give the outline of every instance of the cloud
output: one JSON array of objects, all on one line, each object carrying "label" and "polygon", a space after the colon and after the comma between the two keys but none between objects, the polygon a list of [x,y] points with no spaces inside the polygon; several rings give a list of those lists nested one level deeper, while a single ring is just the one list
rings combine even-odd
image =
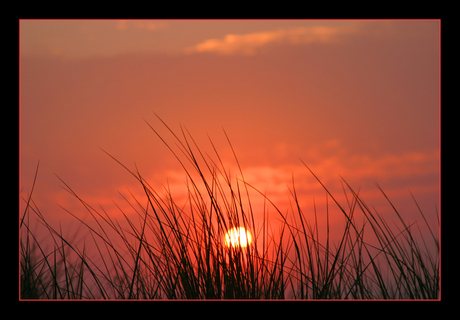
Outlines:
[{"label": "cloud", "polygon": [[356,28],[350,27],[339,27],[316,26],[312,27],[300,27],[288,29],[281,29],[273,31],[249,33],[247,34],[228,34],[222,39],[210,39],[191,47],[186,48],[185,52],[189,54],[207,52],[212,52],[223,55],[232,55],[236,54],[243,55],[254,55],[262,48],[267,46],[287,44],[296,45],[300,44],[323,43],[332,43],[338,41],[340,36],[354,32]]}]

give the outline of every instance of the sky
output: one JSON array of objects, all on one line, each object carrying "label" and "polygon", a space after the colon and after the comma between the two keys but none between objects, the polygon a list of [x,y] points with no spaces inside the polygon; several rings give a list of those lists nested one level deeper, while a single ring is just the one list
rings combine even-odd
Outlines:
[{"label": "sky", "polygon": [[63,188],[60,178],[88,203],[102,206],[117,216],[113,202],[122,202],[120,194],[132,189],[141,196],[135,179],[101,149],[105,150],[131,169],[137,168],[152,185],[160,190],[167,184],[178,198],[184,197],[185,173],[169,150],[147,125],[146,121],[174,147],[175,141],[155,113],[179,135],[183,126],[188,130],[202,150],[212,154],[211,138],[228,170],[236,177],[238,172],[226,135],[231,142],[246,180],[282,206],[287,206],[293,177],[306,213],[324,197],[324,192],[305,167],[304,163],[333,191],[341,193],[341,176],[366,199],[382,211],[391,211],[376,187],[375,181],[384,189],[397,207],[412,217],[417,210],[411,197],[411,192],[430,221],[435,219],[440,198],[440,21],[290,20],[126,20],[51,20],[21,20],[20,25],[20,192],[25,197],[30,192],[36,166],[41,162],[33,199],[54,223],[70,218],[60,206],[76,212],[82,209]]}]

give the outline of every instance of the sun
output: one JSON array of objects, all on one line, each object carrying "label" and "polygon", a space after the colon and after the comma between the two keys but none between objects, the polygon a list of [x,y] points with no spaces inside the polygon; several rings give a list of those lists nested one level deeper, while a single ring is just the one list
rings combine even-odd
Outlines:
[{"label": "sun", "polygon": [[225,243],[228,247],[232,246],[233,247],[246,247],[252,243],[252,237],[249,231],[248,231],[243,227],[237,227],[230,229],[225,235]]}]

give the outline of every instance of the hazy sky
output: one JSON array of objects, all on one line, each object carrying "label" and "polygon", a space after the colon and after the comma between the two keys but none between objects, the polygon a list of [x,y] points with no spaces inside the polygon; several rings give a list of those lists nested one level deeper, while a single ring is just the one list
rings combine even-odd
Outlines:
[{"label": "hazy sky", "polygon": [[310,166],[325,183],[333,188],[340,186],[340,175],[367,194],[371,203],[377,196],[374,181],[378,182],[401,207],[415,210],[408,190],[412,192],[427,213],[433,213],[439,202],[440,105],[439,101],[440,21],[157,21],[22,21],[20,25],[20,124],[21,189],[25,195],[29,192],[36,164],[40,160],[40,172],[35,192],[37,203],[54,217],[63,212],[56,204],[72,206],[55,173],[90,202],[109,206],[112,200],[119,201],[118,193],[136,185],[134,179],[99,148],[104,149],[131,168],[136,164],[143,175],[159,188],[167,182],[178,190],[185,185],[185,176],[172,155],[145,123],[144,118],[174,145],[173,141],[153,112],[180,134],[180,124],[186,127],[204,150],[211,151],[207,134],[214,141],[229,169],[235,168],[222,127],[227,132],[248,181],[274,197],[286,198],[293,173],[306,206],[319,191],[300,160]]}]

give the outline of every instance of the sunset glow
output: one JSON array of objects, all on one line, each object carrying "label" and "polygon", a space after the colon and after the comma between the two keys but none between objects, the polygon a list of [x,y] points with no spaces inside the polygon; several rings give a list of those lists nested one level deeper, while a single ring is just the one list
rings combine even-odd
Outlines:
[{"label": "sunset glow", "polygon": [[[269,194],[284,210],[289,208],[289,188],[294,179],[300,200],[309,208],[312,199],[324,196],[320,186],[312,181],[301,160],[335,191],[340,189],[340,175],[363,189],[361,193],[377,198],[376,181],[408,210],[415,213],[408,190],[430,210],[439,204],[439,43],[439,21],[283,20],[246,21],[153,20],[23,20],[20,24],[20,149],[21,189],[25,195],[30,191],[36,165],[40,160],[40,171],[34,193],[36,202],[41,204],[41,211],[64,220],[56,203],[70,209],[84,212],[61,187],[57,175],[72,186],[83,199],[91,199],[93,205],[106,204],[113,217],[122,215],[113,202],[120,200],[119,192],[138,192],[135,181],[101,150],[105,150],[132,169],[134,163],[150,185],[160,192],[166,184],[178,199],[187,200],[186,176],[176,159],[144,122],[148,121],[173,147],[176,143],[154,114],[157,114],[177,133],[186,127],[204,154],[212,155],[216,152],[233,179],[240,179],[238,172],[241,166],[245,181],[261,192]],[[252,203],[263,207],[263,199],[254,199]],[[222,129],[231,141],[232,151]],[[235,164],[233,150],[240,164]]]},{"label": "sunset glow", "polygon": [[[212,254],[211,244],[233,248],[250,246],[268,255],[287,252],[286,261],[298,261],[290,254],[295,247],[292,238],[312,229],[323,241],[325,230],[330,236],[330,248],[340,243],[345,211],[355,210],[353,220],[361,221],[365,218],[361,208],[372,208],[393,226],[394,208],[411,223],[429,221],[433,232],[420,228],[427,235],[438,235],[438,219],[440,212],[440,20],[20,20],[20,212],[33,204],[39,217],[31,211],[30,221],[36,224],[36,239],[46,239],[43,248],[53,248],[53,238],[39,219],[43,219],[80,244],[89,238],[76,225],[79,220],[98,231],[99,217],[134,237],[127,242],[113,239],[115,248],[128,243],[139,260],[148,261],[144,247],[137,244],[139,239],[157,244],[162,239],[172,239],[170,248],[194,251],[183,256],[195,256],[199,250]],[[353,200],[349,188],[357,191],[366,203],[359,206]],[[148,221],[144,224],[145,213],[166,225],[155,230],[155,223]],[[99,247],[87,245],[88,256],[97,255]],[[276,247],[281,233],[289,249]],[[378,187],[385,191],[394,206],[390,206]],[[304,228],[297,224],[302,215],[307,223]],[[249,220],[241,218],[242,213],[254,214]],[[250,231],[243,228],[243,221],[250,221]],[[190,265],[201,265],[199,259]],[[170,229],[180,226],[180,232]]]}]

